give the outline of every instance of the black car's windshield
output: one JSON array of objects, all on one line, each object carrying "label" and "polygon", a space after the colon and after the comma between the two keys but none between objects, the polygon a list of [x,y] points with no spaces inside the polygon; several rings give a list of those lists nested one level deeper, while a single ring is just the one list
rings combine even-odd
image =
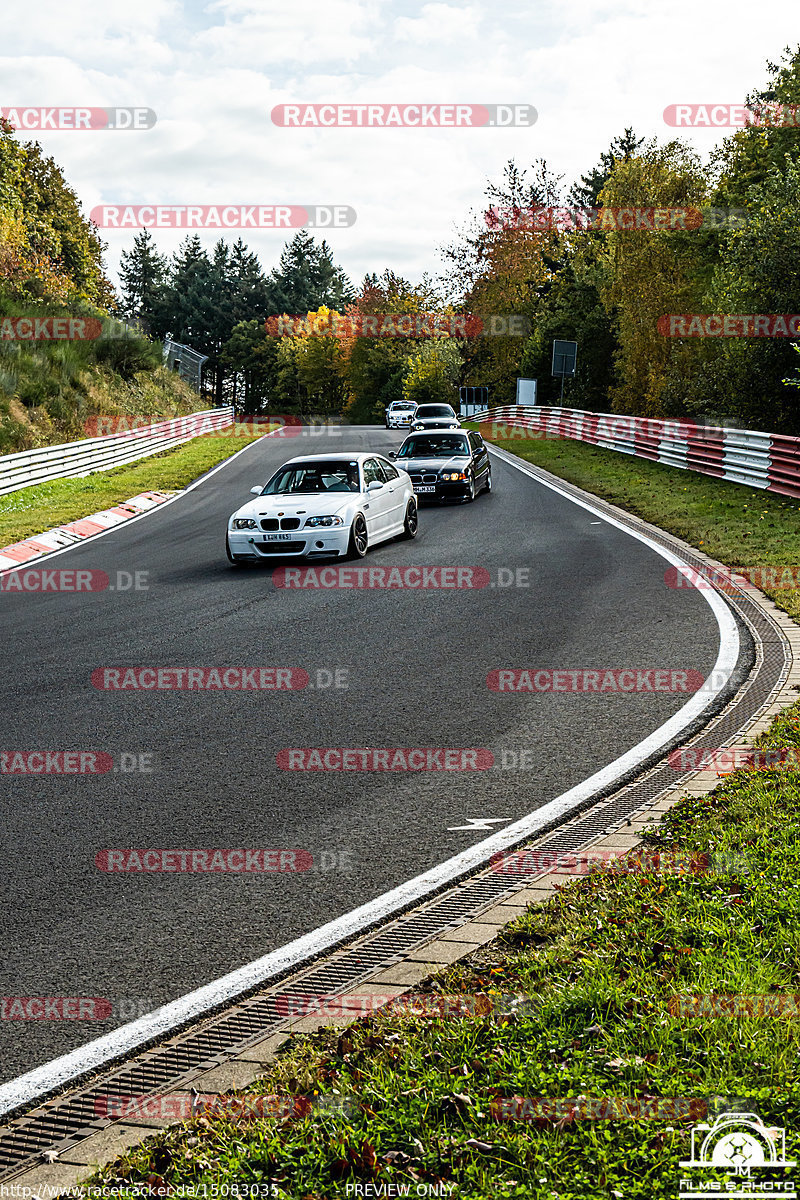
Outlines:
[{"label": "black car's windshield", "polygon": [[467,438],[454,434],[441,434],[437,435],[428,434],[408,438],[399,451],[398,458],[442,458],[456,456],[470,457],[470,450]]},{"label": "black car's windshield", "polygon": [[417,408],[415,415],[420,418],[427,418],[444,417],[455,418],[455,414],[453,409],[446,405],[436,405],[431,404],[427,405],[422,405]]},{"label": "black car's windshield", "polygon": [[359,492],[359,471],[357,462],[339,461],[317,461],[309,460],[301,463],[289,464],[281,468],[264,487],[262,495],[291,494],[307,494],[331,492]]}]

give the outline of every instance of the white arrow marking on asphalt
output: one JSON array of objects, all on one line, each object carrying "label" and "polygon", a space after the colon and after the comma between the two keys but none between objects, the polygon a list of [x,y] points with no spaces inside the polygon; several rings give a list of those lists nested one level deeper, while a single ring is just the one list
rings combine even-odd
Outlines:
[{"label": "white arrow marking on asphalt", "polygon": [[448,827],[448,831],[468,830],[490,830],[492,824],[497,823],[503,823],[511,819],[509,818],[468,818],[469,824],[455,827]]}]

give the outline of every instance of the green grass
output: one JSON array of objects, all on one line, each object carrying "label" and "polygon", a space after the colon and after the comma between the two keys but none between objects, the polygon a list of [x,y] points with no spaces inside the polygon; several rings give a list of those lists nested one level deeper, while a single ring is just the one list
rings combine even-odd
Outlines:
[{"label": "green grass", "polygon": [[194,439],[180,447],[154,455],[138,463],[83,478],[57,480],[21,490],[0,498],[0,548],[114,505],[143,491],[156,490],[171,491],[181,489],[244,446],[257,439],[251,436],[231,436],[208,434]]},{"label": "green grass", "polygon": [[[784,769],[735,772],[710,796],[676,805],[651,839],[659,848],[738,857],[737,873],[626,874],[604,871],[572,882],[544,906],[530,910],[496,942],[434,980],[441,994],[520,993],[536,998],[532,1013],[428,1020],[378,1013],[341,1032],[329,1028],[291,1042],[253,1091],[263,1094],[336,1093],[354,1098],[355,1114],[315,1113],[285,1120],[198,1118],[161,1133],[94,1178],[124,1188],[146,1180],[181,1187],[273,1182],[278,1196],[321,1199],[344,1196],[346,1183],[409,1184],[446,1182],[459,1198],[540,1197],[547,1200],[585,1200],[618,1196],[651,1200],[676,1197],[694,1118],[498,1121],[490,1108],[497,1097],[677,1098],[705,1103],[711,1113],[740,1106],[786,1128],[789,1158],[800,1148],[800,1025],[787,1016],[673,1017],[669,1000],[677,994],[800,992],[800,772]],[[761,745],[800,747],[800,703],[775,722]]]},{"label": "green grass", "polygon": [[[514,439],[494,440],[494,444],[670,532],[731,567],[790,567],[800,576],[800,501],[570,440]],[[800,619],[800,594],[797,589],[777,589],[765,587],[761,589],[794,618]],[[482,427],[488,439],[489,426]]]}]

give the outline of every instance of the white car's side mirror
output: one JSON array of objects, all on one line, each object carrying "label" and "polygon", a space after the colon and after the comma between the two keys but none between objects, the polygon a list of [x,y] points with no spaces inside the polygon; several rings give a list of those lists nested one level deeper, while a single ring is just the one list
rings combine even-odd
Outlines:
[{"label": "white car's side mirror", "polygon": [[255,486],[250,489],[251,494],[258,495],[262,493],[262,486]]},{"label": "white car's side mirror", "polygon": [[367,491],[369,493],[375,492],[383,488],[384,484],[383,482],[377,480],[373,480],[368,484]]}]

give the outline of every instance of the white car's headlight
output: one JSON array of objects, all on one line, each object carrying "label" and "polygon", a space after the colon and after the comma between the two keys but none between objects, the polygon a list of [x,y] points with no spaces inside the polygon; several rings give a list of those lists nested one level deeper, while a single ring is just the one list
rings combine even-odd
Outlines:
[{"label": "white car's headlight", "polygon": [[255,529],[257,525],[256,521],[251,518],[233,518],[233,528],[238,530],[243,529]]},{"label": "white car's headlight", "polygon": [[344,523],[341,517],[337,516],[314,516],[307,518],[305,524],[306,527],[323,527],[342,526]]}]

